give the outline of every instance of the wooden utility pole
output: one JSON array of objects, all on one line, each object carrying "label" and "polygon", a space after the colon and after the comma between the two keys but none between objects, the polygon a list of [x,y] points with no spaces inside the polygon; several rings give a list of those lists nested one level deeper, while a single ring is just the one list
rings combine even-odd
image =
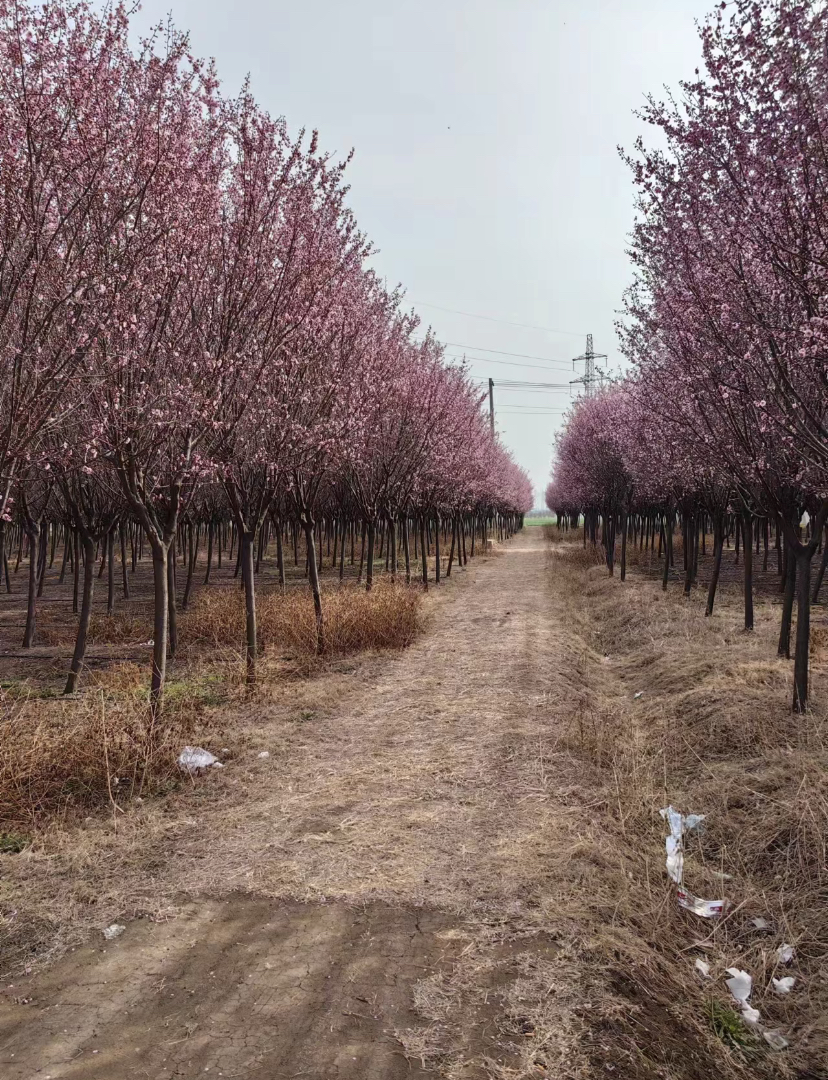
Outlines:
[{"label": "wooden utility pole", "polygon": [[488,381],[489,391],[490,424],[490,426],[492,436],[494,439],[495,433],[494,406],[493,393],[494,382],[491,377]]}]

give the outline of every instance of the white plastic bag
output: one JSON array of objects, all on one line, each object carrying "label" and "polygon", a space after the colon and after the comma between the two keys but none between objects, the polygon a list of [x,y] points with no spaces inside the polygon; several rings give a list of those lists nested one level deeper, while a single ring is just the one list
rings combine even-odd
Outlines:
[{"label": "white plastic bag", "polygon": [[221,767],[221,763],[217,760],[213,754],[200,747],[185,746],[178,758],[177,762],[180,768],[192,775],[200,770],[213,766],[217,766]]}]

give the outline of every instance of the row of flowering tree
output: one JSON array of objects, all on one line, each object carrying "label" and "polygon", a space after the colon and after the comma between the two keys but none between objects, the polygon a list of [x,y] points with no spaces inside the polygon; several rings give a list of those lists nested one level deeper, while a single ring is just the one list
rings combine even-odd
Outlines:
[{"label": "row of flowering tree", "polygon": [[[744,551],[746,628],[752,628],[752,565],[755,528],[778,533],[783,550],[785,594],[779,652],[788,653],[793,602],[797,601],[794,708],[803,710],[807,702],[812,563],[828,512],[828,58],[824,4],[813,0],[739,0],[719,7],[701,28],[704,70],[683,86],[680,101],[648,102],[642,116],[662,133],[661,149],[648,149],[641,141],[629,159],[640,198],[630,252],[636,272],[618,331],[632,372],[623,384],[577,407],[558,445],[558,467],[547,499],[557,510],[601,514],[605,524],[634,515],[658,521],[659,543],[670,548],[674,523],[683,527],[686,588],[696,573],[698,537],[712,528],[715,559],[707,610],[712,609],[725,535],[735,531]],[[807,510],[811,526],[803,533],[799,523]]]},{"label": "row of flowering tree", "polygon": [[186,38],[167,25],[133,46],[128,9],[118,3],[97,11],[82,0],[0,0],[0,530],[11,521],[28,539],[30,590],[25,643],[31,644],[50,521],[67,522],[75,568],[84,567],[77,646],[67,689],[73,689],[83,660],[93,591],[95,551],[128,528],[139,528],[151,552],[155,590],[151,704],[160,709],[169,645],[174,550],[184,520],[207,512],[230,518],[238,537],[247,616],[247,676],[254,678],[257,644],[253,549],[264,528],[295,522],[305,534],[320,646],[324,649],[324,621],[313,537],[320,514],[364,523],[368,532],[367,586],[371,587],[376,524],[418,520],[421,529],[441,518],[515,519],[532,504],[528,481],[488,432],[478,395],[464,371],[449,367],[434,337],[417,338],[417,322],[366,264],[372,250],[346,205],[346,162],[334,162],[304,131],[295,136],[258,106],[247,87],[234,99],[223,97],[213,68],[191,56]]}]

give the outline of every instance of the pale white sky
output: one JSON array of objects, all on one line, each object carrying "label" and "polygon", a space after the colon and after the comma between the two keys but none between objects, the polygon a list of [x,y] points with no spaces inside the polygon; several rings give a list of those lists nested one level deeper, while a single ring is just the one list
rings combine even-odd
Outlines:
[{"label": "pale white sky", "polygon": [[[714,5],[708,0],[260,0],[144,0],[137,24],[146,26],[171,12],[177,26],[189,29],[196,54],[215,57],[224,86],[233,92],[249,72],[255,97],[272,113],[285,116],[291,128],[318,128],[322,147],[344,154],[354,146],[350,201],[362,227],[380,250],[373,265],[393,284],[402,282],[412,305],[455,355],[474,356],[473,374],[495,380],[495,412],[499,431],[535,484],[538,506],[547,480],[553,435],[570,398],[569,390],[521,391],[497,386],[504,379],[565,383],[574,377],[569,359],[583,352],[587,331],[615,367],[619,360],[612,323],[630,274],[624,250],[633,212],[632,184],[615,148],[648,131],[632,114],[646,93],[691,76],[701,53],[693,24]],[[554,333],[454,314],[443,308],[570,333]]]}]

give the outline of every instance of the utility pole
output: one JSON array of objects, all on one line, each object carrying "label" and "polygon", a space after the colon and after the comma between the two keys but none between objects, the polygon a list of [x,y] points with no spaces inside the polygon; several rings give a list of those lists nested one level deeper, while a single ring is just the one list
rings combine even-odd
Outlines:
[{"label": "utility pole", "polygon": [[593,334],[588,334],[586,340],[586,350],[584,354],[573,359],[573,368],[576,363],[583,361],[585,366],[583,376],[570,381],[570,384],[583,384],[586,398],[592,396],[594,385],[603,383],[603,374],[601,370],[596,376],[595,365],[595,359],[606,359],[608,354],[595,354],[593,347]]},{"label": "utility pole", "polygon": [[488,381],[489,390],[490,427],[492,438],[496,437],[495,436],[494,404],[493,391],[494,383],[491,377]]}]

